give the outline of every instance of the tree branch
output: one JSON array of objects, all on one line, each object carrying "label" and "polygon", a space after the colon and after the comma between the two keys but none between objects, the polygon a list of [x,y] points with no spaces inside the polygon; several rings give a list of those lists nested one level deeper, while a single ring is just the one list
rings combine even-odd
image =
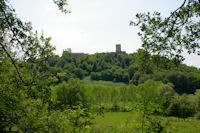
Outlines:
[{"label": "tree branch", "polygon": [[[184,0],[184,1],[181,6],[171,13],[171,15],[166,19],[170,19],[175,12],[176,12],[184,6],[187,0]],[[199,1],[200,1],[200,0],[199,0]]]},{"label": "tree branch", "polygon": [[0,45],[6,54],[10,59],[16,70],[19,77],[22,82],[23,80],[23,79],[20,73],[16,64],[14,60],[8,52],[5,47],[1,42]]},{"label": "tree branch", "polygon": [[[14,31],[8,17],[7,16],[5,11],[3,9],[1,4],[1,8],[0,8],[3,14],[8,25],[10,29],[13,34],[14,37],[18,44],[20,44],[23,51],[25,52],[25,51],[22,46],[21,43],[21,42],[17,36],[17,35]],[[27,54],[29,55],[28,52]]]}]

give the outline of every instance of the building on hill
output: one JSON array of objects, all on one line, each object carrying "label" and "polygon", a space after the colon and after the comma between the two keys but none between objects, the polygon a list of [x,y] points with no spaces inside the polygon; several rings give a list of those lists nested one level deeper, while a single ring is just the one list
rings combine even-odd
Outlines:
[{"label": "building on hill", "polygon": [[68,49],[62,50],[69,53],[71,53],[72,56],[76,58],[79,58],[83,56],[90,55],[86,53],[73,53],[71,48],[66,48]]},{"label": "building on hill", "polygon": [[[66,48],[68,49],[62,50],[72,54],[73,57],[78,58],[89,55],[90,54],[84,53],[73,53],[71,48]],[[126,51],[122,51],[121,48],[121,44],[116,44],[116,52],[114,53],[126,54]]]},{"label": "building on hill", "polygon": [[116,44],[116,53],[120,53],[121,51],[121,44]]},{"label": "building on hill", "polygon": [[71,48],[67,48],[67,50],[64,50],[70,53],[72,53],[72,52]]},{"label": "building on hill", "polygon": [[71,53],[73,57],[74,56],[76,58],[80,58],[80,57],[88,55],[89,54],[83,53]]},{"label": "building on hill", "polygon": [[121,44],[116,44],[116,53],[126,53],[126,51],[121,51]]}]

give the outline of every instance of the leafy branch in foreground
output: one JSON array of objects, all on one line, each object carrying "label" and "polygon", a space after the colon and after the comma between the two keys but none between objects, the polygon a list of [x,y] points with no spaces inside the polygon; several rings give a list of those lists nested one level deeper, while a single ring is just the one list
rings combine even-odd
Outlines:
[{"label": "leafy branch in foreground", "polygon": [[200,55],[200,18],[200,1],[198,0],[184,0],[184,1],[181,6],[171,13],[170,16],[165,18],[161,17],[161,13],[157,12],[155,12],[152,14],[148,12],[149,13],[140,13],[136,15],[136,17],[137,21],[133,22],[132,20],[129,25],[134,25],[139,27],[141,31],[137,34],[141,37],[142,43],[142,47],[149,53],[153,55],[157,55],[166,57],[169,59],[173,59],[175,58],[181,61],[185,60],[182,54],[185,48],[190,55],[192,53]]},{"label": "leafy branch in foreground", "polygon": [[[39,71],[39,70],[44,69],[45,63],[46,60],[53,55],[54,47],[50,45],[51,38],[45,38],[43,34],[41,36],[36,32],[32,32],[32,27],[30,23],[25,23],[20,20],[15,13],[15,11],[10,4],[8,0],[1,0],[0,3],[0,73],[0,96],[0,132],[11,132],[17,130],[16,132],[28,132],[28,128],[34,126],[34,120],[36,120],[36,125],[40,120],[42,124],[46,120],[39,119],[39,118],[49,117],[48,111],[49,112],[48,108],[44,108],[47,113],[44,114],[44,117],[40,107],[48,106],[48,103],[50,100],[49,77],[48,73]],[[38,129],[41,125],[37,125]],[[44,131],[44,128],[41,129]],[[38,103],[36,102],[41,101]]]},{"label": "leafy branch in foreground", "polygon": [[56,5],[57,3],[57,5],[60,11],[61,9],[61,12],[66,13],[70,13],[71,11],[67,9],[66,10],[66,6],[68,6],[68,4],[67,0],[53,0]]},{"label": "leafy branch in foreground", "polygon": [[47,60],[47,58],[51,57],[53,53],[52,52],[55,48],[50,45],[50,42],[51,38],[45,38],[44,35],[39,36],[37,32],[34,33],[32,30],[32,27],[30,23],[25,23],[20,20],[15,14],[15,10],[9,6],[9,2],[7,1],[1,1],[0,4],[0,34],[0,43],[1,57],[2,59],[8,57],[11,61],[15,68],[17,72],[17,74],[20,79],[20,80],[24,82],[23,78],[18,66],[17,65],[17,60],[19,61],[23,61],[31,63],[35,63],[41,61]]},{"label": "leafy branch in foreground", "polygon": [[[17,16],[15,13],[15,11],[9,3],[9,0],[2,0],[0,3],[0,46],[1,58],[5,58],[7,56],[11,61],[15,68],[17,72],[17,74],[20,80],[24,82],[23,79],[22,75],[16,63],[17,58],[18,59],[29,62],[33,62],[35,63],[39,58],[41,62],[52,56],[52,51],[56,49],[50,45],[50,42],[51,38],[45,38],[43,34],[39,35],[36,31],[35,34],[32,30],[32,27],[30,22],[26,23],[22,22]],[[59,10],[60,10],[65,13],[69,13],[70,11],[66,9],[66,6],[68,6],[67,0],[53,0],[54,3],[58,6]]]}]

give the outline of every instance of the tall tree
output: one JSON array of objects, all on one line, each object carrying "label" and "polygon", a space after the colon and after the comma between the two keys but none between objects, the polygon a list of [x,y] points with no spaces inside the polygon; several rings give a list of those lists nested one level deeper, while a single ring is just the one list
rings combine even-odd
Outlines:
[{"label": "tall tree", "polygon": [[137,26],[140,28],[140,32],[137,34],[141,37],[142,43],[142,47],[149,53],[155,55],[163,56],[168,58],[169,59],[175,58],[183,62],[184,58],[182,54],[185,48],[190,55],[190,53],[194,53],[200,55],[200,0],[184,0],[180,7],[173,11],[169,16],[165,18],[161,17],[161,13],[157,12],[155,12],[152,14],[148,12],[149,13],[138,13],[136,16],[137,21],[133,22],[132,20],[130,24],[133,25]]},{"label": "tall tree", "polygon": [[[19,59],[23,61],[34,62],[38,61],[38,59],[42,60],[43,61],[50,57],[52,54],[52,52],[55,48],[50,45],[50,42],[51,38],[45,38],[44,35],[40,35],[36,32],[32,32],[32,27],[30,22],[26,23],[22,22],[17,16],[15,13],[15,11],[9,3],[9,0],[1,0],[0,3],[0,51],[1,59],[7,57],[10,59],[16,70],[19,78],[23,81],[23,78],[20,72],[19,68],[16,63],[16,60]],[[62,12],[66,13],[71,12],[64,7],[68,4],[66,0],[53,0],[55,4],[57,4],[59,8]]]},{"label": "tall tree", "polygon": [[[39,35],[38,33],[33,31],[31,24],[23,22],[16,16],[15,11],[9,3],[9,0],[0,0],[0,97],[0,132],[13,132],[13,127],[17,127],[18,132],[32,132],[34,131],[39,132],[40,129],[45,131],[45,126],[41,129],[37,124],[41,122],[43,124],[47,121],[50,114],[47,109],[47,103],[50,99],[50,94],[49,81],[51,81],[49,75],[45,71],[45,61],[54,54],[52,52],[55,48],[50,45],[51,38],[45,38],[43,34]],[[59,1],[54,1],[62,12],[66,12],[64,7],[66,4],[66,0],[57,0]],[[44,118],[43,120],[39,118]]]}]

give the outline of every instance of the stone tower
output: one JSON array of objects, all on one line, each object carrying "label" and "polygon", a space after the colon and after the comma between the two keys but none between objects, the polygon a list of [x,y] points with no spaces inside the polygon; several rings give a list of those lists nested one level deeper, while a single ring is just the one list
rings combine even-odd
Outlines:
[{"label": "stone tower", "polygon": [[121,53],[121,44],[116,44],[116,53]]},{"label": "stone tower", "polygon": [[71,48],[67,48],[67,50],[66,51],[70,53],[72,53],[72,52]]}]

